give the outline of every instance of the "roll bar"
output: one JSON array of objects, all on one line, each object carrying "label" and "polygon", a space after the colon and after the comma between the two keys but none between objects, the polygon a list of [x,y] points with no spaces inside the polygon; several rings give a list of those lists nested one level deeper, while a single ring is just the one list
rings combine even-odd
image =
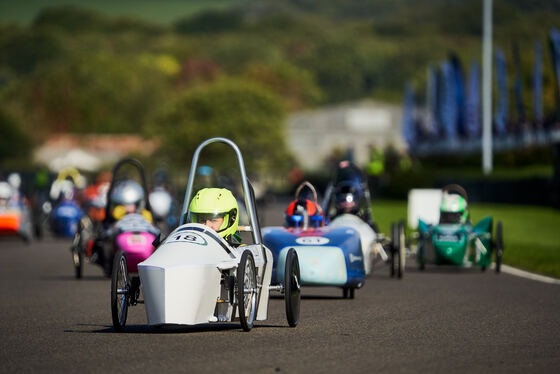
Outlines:
[{"label": "roll bar", "polygon": [[308,181],[303,181],[298,187],[295,193],[295,198],[299,200],[299,196],[304,187],[307,187],[312,193],[314,200],[314,202],[318,204],[317,192],[316,191],[313,185]]},{"label": "roll bar", "polygon": [[185,218],[193,192],[194,181],[200,153],[207,145],[214,143],[223,143],[230,146],[234,151],[236,155],[242,183],[244,198],[248,213],[251,227],[254,244],[261,245],[261,235],[260,228],[258,224],[252,191],[252,188],[247,178],[243,158],[241,153],[237,145],[229,139],[221,137],[217,137],[208,139],[199,145],[195,151],[192,161],[181,215],[180,225],[185,224]]},{"label": "roll bar", "polygon": [[442,188],[442,192],[455,193],[459,194],[461,196],[468,202],[468,196],[466,190],[461,186],[457,184],[451,184],[447,185]]},{"label": "roll bar", "polygon": [[147,184],[145,174],[144,168],[142,164],[138,159],[126,157],[118,161],[115,165],[112,170],[112,176],[110,185],[109,189],[107,193],[107,201],[105,209],[105,222],[109,221],[110,213],[111,194],[115,187],[117,173],[122,166],[126,164],[129,164],[137,168],[141,177],[142,187],[144,191],[144,198],[147,210],[151,212],[151,208],[148,196]]}]

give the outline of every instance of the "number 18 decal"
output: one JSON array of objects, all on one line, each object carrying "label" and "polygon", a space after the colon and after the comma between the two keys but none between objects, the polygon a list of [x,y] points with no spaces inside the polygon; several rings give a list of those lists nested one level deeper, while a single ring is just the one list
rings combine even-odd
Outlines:
[{"label": "number 18 decal", "polygon": [[196,233],[192,232],[179,232],[181,233],[176,233],[171,235],[166,242],[170,243],[173,242],[185,242],[206,246],[207,242],[203,237]]}]

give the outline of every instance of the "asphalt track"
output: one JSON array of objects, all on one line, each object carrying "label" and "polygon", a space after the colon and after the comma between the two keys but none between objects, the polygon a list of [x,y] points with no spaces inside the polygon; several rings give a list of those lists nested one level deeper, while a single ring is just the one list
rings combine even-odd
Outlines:
[{"label": "asphalt track", "polygon": [[285,319],[283,299],[271,299],[269,320],[257,323],[252,332],[244,333],[238,324],[211,324],[193,327],[152,328],[145,325],[146,319],[143,305],[131,307],[125,333],[113,333],[110,311],[110,282],[97,266],[86,265],[84,279],[74,280],[68,241],[48,238],[27,245],[15,239],[0,239],[0,316],[0,372],[175,372],[294,373],[337,372],[341,373],[402,372],[559,372],[560,366],[560,286],[548,284],[490,271],[482,273],[477,269],[428,268],[421,273],[411,264],[402,280],[389,279],[387,265],[379,264],[363,288],[357,291],[355,300],[342,299],[339,289],[304,289],[300,325],[290,329]]}]

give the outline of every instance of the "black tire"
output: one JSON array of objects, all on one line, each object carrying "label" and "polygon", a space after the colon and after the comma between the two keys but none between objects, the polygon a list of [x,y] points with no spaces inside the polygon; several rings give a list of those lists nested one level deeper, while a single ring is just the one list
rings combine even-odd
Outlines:
[{"label": "black tire", "polygon": [[296,250],[292,248],[288,252],[286,258],[284,278],[284,291],[286,315],[289,326],[294,328],[299,323],[301,294],[299,261]]},{"label": "black tire", "polygon": [[21,237],[22,241],[27,245],[30,243],[30,239],[28,235],[26,234],[22,234]]},{"label": "black tire", "polygon": [[343,289],[342,298],[344,299],[348,298],[349,289],[347,287],[343,287],[342,291]]},{"label": "black tire", "polygon": [[40,222],[35,222],[33,226],[34,226],[35,239],[40,240],[42,239],[42,228]]},{"label": "black tire", "polygon": [[417,252],[417,259],[418,267],[420,271],[424,271],[425,269],[426,262],[425,257],[425,239],[424,235],[420,234],[420,238],[419,236],[417,247],[418,245]]},{"label": "black tire", "polygon": [[241,325],[244,331],[250,331],[253,327],[256,314],[257,287],[256,270],[252,253],[248,250],[243,252],[237,271],[237,292],[238,312]]},{"label": "black tire", "polygon": [[78,279],[82,279],[83,263],[83,254],[79,244],[74,244],[72,247],[72,254],[75,273],[75,277]]},{"label": "black tire", "polygon": [[116,254],[115,254],[111,256],[111,254],[107,255],[107,249],[104,243],[99,249],[98,256],[99,254],[99,261],[101,262],[103,269],[103,271],[106,277],[111,278],[112,276],[114,265],[116,260]]},{"label": "black tire", "polygon": [[355,297],[355,288],[349,288],[349,293],[348,298],[350,299],[354,299]]},{"label": "black tire", "polygon": [[392,222],[391,227],[391,247],[390,270],[390,276],[393,277],[398,274],[398,266],[399,262],[400,262],[398,258],[399,254],[399,244],[398,240],[399,236],[398,229],[398,225]]},{"label": "black tire", "polygon": [[398,250],[399,254],[398,271],[398,278],[402,278],[404,274],[406,263],[406,246],[405,229],[405,225],[404,221],[400,221],[398,225],[398,244],[399,242]]},{"label": "black tire", "polygon": [[497,224],[496,230],[495,247],[496,256],[495,261],[495,269],[496,273],[500,273],[501,269],[502,258],[504,249],[503,240],[503,230],[502,223],[500,220]]},{"label": "black tire", "polygon": [[111,304],[112,320],[115,331],[123,331],[126,324],[130,295],[130,280],[128,275],[127,262],[126,257],[123,251],[119,249],[114,258],[114,262],[113,271],[111,277]]}]

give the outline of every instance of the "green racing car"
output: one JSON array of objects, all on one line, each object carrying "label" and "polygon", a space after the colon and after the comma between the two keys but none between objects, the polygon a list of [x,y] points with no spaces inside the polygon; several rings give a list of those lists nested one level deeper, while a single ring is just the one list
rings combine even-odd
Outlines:
[{"label": "green racing car", "polygon": [[499,274],[504,250],[503,241],[503,230],[502,223],[498,221],[494,231],[493,224],[493,218],[489,216],[484,218],[474,225],[471,222],[468,207],[467,193],[461,186],[454,184],[445,186],[442,190],[439,224],[431,225],[419,218],[418,225],[418,231],[417,260],[420,270],[424,270],[427,262],[432,262],[438,265],[451,265],[465,267],[479,266],[483,272],[491,265],[494,255],[495,261],[495,271]]}]

